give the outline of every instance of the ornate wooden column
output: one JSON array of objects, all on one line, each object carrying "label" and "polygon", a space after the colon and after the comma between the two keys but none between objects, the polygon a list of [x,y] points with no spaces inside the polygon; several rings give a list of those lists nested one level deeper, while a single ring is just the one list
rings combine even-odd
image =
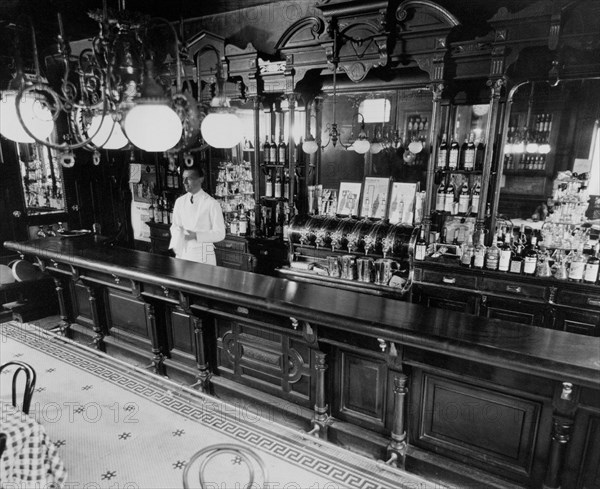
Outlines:
[{"label": "ornate wooden column", "polygon": [[[487,200],[493,160],[494,156],[499,159],[501,151],[494,151],[496,144],[497,122],[499,115],[500,98],[504,87],[506,83],[503,77],[489,79],[487,84],[490,88],[490,109],[489,111],[486,132],[488,137],[484,158],[479,206],[475,228],[476,231],[485,231],[485,223]],[[498,160],[498,166],[501,166],[502,162]]]},{"label": "ornate wooden column", "polygon": [[93,328],[95,335],[92,341],[92,345],[98,350],[105,351],[105,344],[104,342],[105,330],[102,325],[97,296],[97,290],[93,286],[85,285],[88,295],[88,299],[90,306],[93,323]]},{"label": "ornate wooden column", "polygon": [[153,358],[147,368],[152,368],[153,372],[160,375],[165,375],[164,356],[159,340],[156,319],[154,304],[146,303],[145,306],[146,319],[151,329],[151,338]]},{"label": "ornate wooden column", "polygon": [[393,422],[391,434],[391,440],[386,449],[388,458],[387,463],[390,464],[392,463],[401,468],[405,468],[405,462],[407,446],[407,440],[405,412],[407,390],[406,386],[408,378],[405,374],[400,373],[394,377],[394,403]]},{"label": "ornate wooden column", "polygon": [[543,486],[544,489],[559,489],[561,486],[561,474],[569,443],[573,429],[575,412],[577,408],[577,403],[578,392],[573,390],[574,386],[568,382],[563,382],[561,388],[560,395],[555,395],[553,404],[554,410],[553,416],[552,437],[550,445],[547,468]]},{"label": "ornate wooden column", "polygon": [[438,146],[437,142],[441,124],[441,101],[442,95],[445,85],[441,82],[431,83],[429,87],[432,92],[433,97],[432,104],[432,112],[429,139],[431,142],[431,148],[430,159],[427,170],[426,183],[426,197],[424,202],[422,226],[425,231],[425,239],[429,242],[429,235],[431,227],[431,218],[432,198],[435,170],[438,152]]},{"label": "ornate wooden column", "polygon": [[65,296],[64,285],[61,278],[53,277],[54,282],[59,304],[59,311],[61,319],[61,322],[59,326],[59,331],[62,336],[69,338],[71,337],[71,314],[68,308],[67,302]]}]

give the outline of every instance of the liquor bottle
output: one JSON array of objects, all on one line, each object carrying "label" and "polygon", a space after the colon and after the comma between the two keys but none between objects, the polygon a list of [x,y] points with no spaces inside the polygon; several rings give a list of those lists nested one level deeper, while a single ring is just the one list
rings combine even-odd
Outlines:
[{"label": "liquor bottle", "polygon": [[162,198],[158,198],[157,211],[157,222],[162,223],[164,222],[164,208],[162,200]]},{"label": "liquor bottle", "polygon": [[472,266],[475,250],[473,243],[473,239],[471,234],[469,233],[467,237],[467,241],[466,244],[463,244],[461,257],[460,262],[461,266],[470,268]]},{"label": "liquor bottle", "polygon": [[[150,205],[149,208],[149,217],[150,221],[155,222],[155,210],[154,201],[152,200]],[[59,223],[59,225],[62,225],[62,223]],[[59,227],[59,231],[60,233],[60,229]]]},{"label": "liquor bottle", "polygon": [[458,213],[466,214],[468,211],[470,198],[468,185],[466,180],[463,182],[459,196]]},{"label": "liquor bottle", "polygon": [[498,270],[508,272],[510,268],[511,257],[512,253],[511,240],[511,234],[507,234],[505,237],[505,241],[500,249],[500,253],[498,263]]},{"label": "liquor bottle", "polygon": [[415,260],[422,261],[425,259],[427,251],[427,244],[425,238],[425,231],[422,227],[420,231],[420,236],[415,245],[415,254],[414,256]]},{"label": "liquor bottle", "polygon": [[448,160],[448,168],[451,170],[458,170],[459,154],[459,145],[454,136],[450,144]]},{"label": "liquor bottle", "polygon": [[446,187],[444,197],[444,210],[447,212],[452,213],[454,201],[455,194],[454,193],[455,188],[454,187],[453,179],[450,179],[450,181]]},{"label": "liquor bottle", "polygon": [[481,186],[479,181],[477,181],[474,186],[472,190],[471,203],[471,208],[473,213],[476,214],[478,213],[479,204],[480,202],[480,198]]},{"label": "liquor bottle", "polygon": [[587,283],[595,284],[598,278],[600,266],[600,259],[598,256],[598,245],[596,245],[596,251],[594,255],[589,256],[584,271],[583,281]]},{"label": "liquor bottle", "polygon": [[445,203],[445,186],[443,182],[439,185],[436,196],[436,205],[435,210],[440,212],[444,211]]},{"label": "liquor bottle", "polygon": [[576,254],[571,260],[569,269],[568,274],[568,279],[571,281],[581,282],[583,279],[585,267],[587,263],[587,259],[583,253],[583,245],[580,245],[577,250]]},{"label": "liquor bottle", "polygon": [[277,144],[275,140],[275,136],[273,134],[271,137],[271,142],[269,152],[269,156],[270,164],[277,164]]},{"label": "liquor bottle", "polygon": [[468,140],[466,137],[465,139],[461,146],[460,147],[459,157],[458,168],[460,170],[466,170],[465,165],[465,160],[468,144]]},{"label": "liquor bottle", "polygon": [[274,185],[274,191],[273,193],[275,198],[281,198],[282,192],[282,184],[281,173],[277,170]]},{"label": "liquor bottle", "polygon": [[473,171],[475,168],[475,160],[476,148],[473,139],[473,135],[471,135],[468,142],[466,147],[464,150],[464,154],[462,159],[463,161],[463,169],[466,171]]},{"label": "liquor bottle", "polygon": [[284,169],[284,175],[282,184],[283,186],[283,196],[284,198],[289,200],[290,195],[290,184],[289,169],[285,168],[287,169]]},{"label": "liquor bottle", "polygon": [[485,265],[486,269],[493,270],[497,270],[499,265],[500,250],[497,244],[498,242],[498,236],[496,232],[493,238],[492,245],[488,248],[486,252]]},{"label": "liquor bottle", "polygon": [[287,163],[287,146],[284,140],[283,135],[280,135],[280,139],[278,147],[278,164],[283,165]]},{"label": "liquor bottle", "polygon": [[483,169],[484,158],[485,152],[485,144],[481,138],[477,143],[476,145],[475,160],[475,165],[474,169],[477,171],[482,171]]},{"label": "liquor bottle", "polygon": [[513,248],[511,253],[510,264],[509,272],[514,273],[522,273],[523,269],[523,246],[520,240],[516,240]]},{"label": "liquor bottle", "polygon": [[290,210],[289,204],[286,202],[283,207],[283,218],[282,233],[282,237],[284,241],[289,241],[289,235],[288,237],[289,232]]},{"label": "liquor bottle", "polygon": [[265,177],[265,197],[272,197],[273,195],[272,180],[270,171],[268,171]]},{"label": "liquor bottle", "polygon": [[438,153],[436,169],[441,170],[446,169],[447,165],[448,155],[448,145],[446,140],[447,136],[446,134],[443,134],[442,140],[438,149]]},{"label": "liquor bottle", "polygon": [[271,163],[270,156],[270,146],[268,138],[268,136],[265,136],[265,142],[263,145],[263,158],[264,164],[269,164]]},{"label": "liquor bottle", "polygon": [[538,256],[537,247],[537,237],[532,235],[530,239],[529,243],[525,249],[523,255],[523,273],[529,275],[534,275],[536,271],[537,267]]},{"label": "liquor bottle", "polygon": [[247,235],[248,225],[248,221],[245,213],[243,211],[238,221],[238,235],[243,236]]},{"label": "liquor bottle", "polygon": [[476,234],[477,239],[474,245],[473,266],[475,268],[482,269],[484,268],[486,253],[486,248],[483,242],[484,240],[484,233],[485,232],[481,231]]}]

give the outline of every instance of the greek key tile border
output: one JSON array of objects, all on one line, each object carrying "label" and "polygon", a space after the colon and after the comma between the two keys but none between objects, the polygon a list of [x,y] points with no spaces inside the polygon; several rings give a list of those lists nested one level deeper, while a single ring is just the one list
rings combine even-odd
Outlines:
[{"label": "greek key tile border", "polygon": [[83,370],[182,416],[228,435],[238,441],[259,449],[281,459],[339,483],[341,488],[376,489],[392,488],[421,489],[439,489],[438,485],[350,452],[344,449],[278,425],[277,434],[265,423],[250,423],[242,419],[233,420],[218,407],[227,404],[219,399],[200,393],[185,396],[183,392],[175,392],[175,387],[154,375],[136,370],[134,366],[126,370],[111,362],[111,357],[101,352],[83,350],[71,341],[30,324],[9,322],[0,324],[1,334],[54,357],[66,363]]}]

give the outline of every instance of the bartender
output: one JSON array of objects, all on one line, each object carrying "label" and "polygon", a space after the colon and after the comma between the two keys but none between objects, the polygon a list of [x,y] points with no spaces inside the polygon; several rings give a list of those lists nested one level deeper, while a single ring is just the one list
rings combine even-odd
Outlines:
[{"label": "bartender", "polygon": [[204,178],[204,171],[197,167],[184,169],[182,176],[185,194],[176,199],[174,206],[169,248],[173,249],[177,258],[208,264],[216,265],[216,258],[213,243],[221,241],[225,238],[226,231],[222,211],[220,205],[216,200],[201,189]]}]

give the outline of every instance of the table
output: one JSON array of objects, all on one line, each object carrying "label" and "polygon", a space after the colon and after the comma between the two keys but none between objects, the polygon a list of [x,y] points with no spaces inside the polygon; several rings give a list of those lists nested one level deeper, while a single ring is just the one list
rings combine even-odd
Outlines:
[{"label": "table", "polygon": [[1,404],[0,431],[6,434],[6,448],[0,460],[0,487],[12,487],[14,483],[21,487],[44,487],[48,488],[61,487],[67,477],[67,473],[63,463],[58,454],[57,448],[50,440],[43,426],[34,419],[8,404]]}]

